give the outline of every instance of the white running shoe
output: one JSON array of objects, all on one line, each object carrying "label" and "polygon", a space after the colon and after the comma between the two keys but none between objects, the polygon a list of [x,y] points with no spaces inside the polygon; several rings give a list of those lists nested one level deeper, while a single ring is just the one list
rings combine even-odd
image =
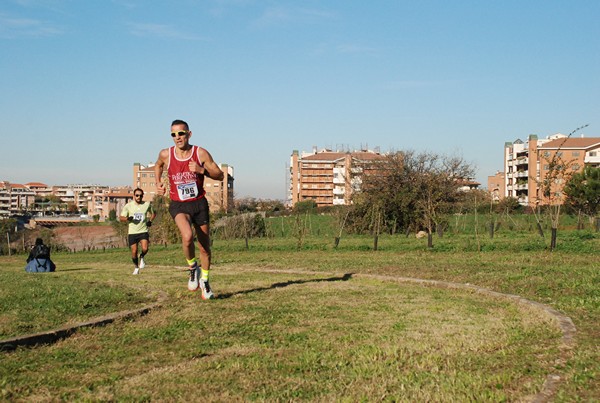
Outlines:
[{"label": "white running shoe", "polygon": [[196,264],[194,267],[190,268],[189,272],[188,289],[188,290],[192,291],[196,291],[199,287],[199,283],[200,271],[199,267]]},{"label": "white running shoe", "polygon": [[209,282],[208,280],[202,280],[202,278],[199,282],[200,287],[201,291],[201,297],[203,300],[214,299],[214,295],[210,287]]},{"label": "white running shoe", "polygon": [[138,275],[139,273],[139,268],[135,268],[133,272],[133,275]]},{"label": "white running shoe", "polygon": [[145,268],[145,263],[144,258],[140,258],[139,265],[139,269],[141,269]]}]

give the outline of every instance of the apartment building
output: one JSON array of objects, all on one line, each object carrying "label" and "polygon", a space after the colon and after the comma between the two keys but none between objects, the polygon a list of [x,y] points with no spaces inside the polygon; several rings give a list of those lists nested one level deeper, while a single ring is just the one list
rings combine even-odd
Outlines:
[{"label": "apartment building", "polygon": [[[26,213],[33,214],[62,213],[66,212],[69,205],[75,206],[77,212],[87,212],[89,217],[98,216],[101,221],[108,218],[111,210],[115,210],[119,214],[125,203],[133,198],[133,190],[130,186],[120,187],[112,187],[96,185],[59,185],[51,186],[38,182],[30,182],[23,185],[11,183],[7,181],[0,181],[0,216],[9,216]],[[45,198],[49,196],[54,196],[60,199],[59,204],[51,203],[36,202],[35,198]]]},{"label": "apartment building", "polygon": [[35,201],[35,193],[25,185],[12,183],[5,181],[0,181],[0,217],[8,217],[16,214],[20,214],[33,208]]},{"label": "apartment building", "polygon": [[[52,186],[52,195],[59,197],[62,202],[68,205],[70,204],[75,205],[77,211],[81,211],[87,209],[89,214],[93,215],[95,212],[89,208],[89,203],[93,196],[97,192],[102,193],[110,189],[108,186],[88,184],[72,184],[67,186],[62,185]],[[108,215],[101,214],[102,217],[107,217]]]},{"label": "apartment building", "polygon": [[[498,181],[503,186],[502,197],[512,197],[517,199],[521,205],[533,207],[538,205],[560,203],[564,202],[564,196],[562,192],[564,185],[572,173],[580,171],[587,165],[596,167],[600,165],[600,137],[569,137],[563,134],[558,133],[541,140],[537,135],[530,135],[526,142],[519,140],[505,143],[504,154],[504,182]],[[544,196],[541,189],[544,181],[549,179],[552,162],[558,167],[553,171],[559,174],[551,178],[551,194],[549,198]]]},{"label": "apartment building", "polygon": [[[219,164],[220,169],[224,172],[224,179],[221,181],[217,181],[205,176],[204,183],[207,198],[211,212],[215,212],[222,211],[227,212],[233,210],[234,194],[234,168],[226,164]],[[133,164],[133,188],[139,187],[145,192],[145,200],[153,200],[156,195],[156,189],[154,169],[154,162],[147,165],[143,165],[137,162]],[[163,173],[163,181],[166,181],[166,168]]]},{"label": "apartment building", "polygon": [[505,187],[505,173],[501,171],[497,171],[494,176],[488,176],[487,183],[487,188],[491,195],[493,201],[498,202],[504,197]]},{"label": "apartment building", "polygon": [[115,210],[117,218],[119,216],[125,204],[133,199],[133,188],[126,186],[120,187],[97,189],[87,195],[87,206],[88,216],[98,216],[101,222],[108,219],[111,210]]},{"label": "apartment building", "polygon": [[363,175],[373,168],[373,163],[384,158],[378,151],[364,150],[348,152],[333,151],[325,148],[319,151],[315,147],[311,153],[293,151],[290,159],[288,202],[292,205],[301,201],[314,200],[319,207],[323,206],[346,205],[351,203],[351,197],[353,193],[360,189]]}]

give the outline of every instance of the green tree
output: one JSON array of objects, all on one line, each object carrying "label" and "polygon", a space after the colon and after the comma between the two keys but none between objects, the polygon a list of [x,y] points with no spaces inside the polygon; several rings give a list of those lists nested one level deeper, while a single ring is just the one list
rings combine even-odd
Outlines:
[{"label": "green tree", "polygon": [[317,203],[313,200],[311,199],[303,201],[300,201],[295,204],[293,209],[295,213],[300,213],[313,212],[317,207]]},{"label": "green tree", "polygon": [[460,197],[459,182],[474,175],[472,168],[459,157],[451,157],[425,152],[402,151],[390,154],[383,160],[375,161],[364,176],[361,192],[353,200],[355,207],[351,215],[354,226],[359,225],[363,230],[367,228],[373,230],[373,224],[379,229],[382,222],[382,229],[394,232],[396,228],[403,228],[408,231],[426,228],[430,236],[428,245],[432,246],[431,236],[438,226],[444,223],[447,214]]},{"label": "green tree", "polygon": [[600,212],[600,168],[588,166],[581,172],[575,173],[566,184],[564,188],[564,192],[567,197],[566,204],[575,211],[588,216],[592,221]]}]

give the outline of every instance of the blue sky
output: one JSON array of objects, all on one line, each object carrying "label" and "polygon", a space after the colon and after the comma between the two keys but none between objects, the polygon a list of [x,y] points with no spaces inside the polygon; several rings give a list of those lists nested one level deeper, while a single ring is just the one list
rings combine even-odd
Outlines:
[{"label": "blue sky", "polygon": [[133,162],[147,164],[156,160],[159,150],[172,144],[169,132],[172,119],[186,119],[193,133],[192,142],[208,149],[217,162],[234,166],[236,197],[285,198],[286,165],[293,150],[327,148],[429,151],[446,155],[459,155],[476,167],[478,180],[485,186],[487,176],[502,168],[503,143],[534,134],[543,137],[589,124],[582,134],[600,138],[600,1],[511,0],[495,1],[381,1],[121,0],[4,0],[0,1],[0,179],[18,183],[131,185]]}]

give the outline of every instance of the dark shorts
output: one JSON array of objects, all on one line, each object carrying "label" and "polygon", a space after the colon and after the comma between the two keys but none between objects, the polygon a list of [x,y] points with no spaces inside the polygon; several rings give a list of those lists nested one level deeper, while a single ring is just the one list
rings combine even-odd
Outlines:
[{"label": "dark shorts", "polygon": [[150,233],[146,232],[145,233],[133,234],[129,234],[128,237],[128,245],[131,246],[138,243],[142,240],[148,240],[149,242],[149,234]]},{"label": "dark shorts", "polygon": [[208,203],[206,197],[201,198],[193,201],[186,202],[170,201],[169,212],[174,219],[176,215],[182,213],[190,216],[192,224],[204,225],[209,223],[209,208]]}]

